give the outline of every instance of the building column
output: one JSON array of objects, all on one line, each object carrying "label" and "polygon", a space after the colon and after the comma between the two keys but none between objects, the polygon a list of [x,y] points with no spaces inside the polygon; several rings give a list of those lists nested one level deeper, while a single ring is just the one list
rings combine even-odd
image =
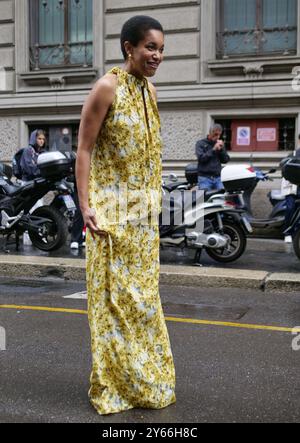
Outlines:
[{"label": "building column", "polygon": [[298,0],[298,18],[297,22],[298,26],[298,34],[297,32],[298,37],[297,54],[299,57],[300,55],[300,0]]},{"label": "building column", "polygon": [[93,0],[93,65],[98,71],[100,77],[104,75],[104,41],[105,35],[104,28],[105,30],[104,19],[104,9],[103,2],[98,0]]}]

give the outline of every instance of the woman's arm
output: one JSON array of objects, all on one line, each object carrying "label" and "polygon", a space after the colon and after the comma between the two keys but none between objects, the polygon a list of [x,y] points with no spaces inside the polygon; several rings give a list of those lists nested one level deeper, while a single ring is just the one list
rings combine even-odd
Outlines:
[{"label": "woman's arm", "polygon": [[98,228],[95,213],[89,206],[89,180],[91,161],[91,156],[98,136],[107,113],[114,100],[117,82],[117,77],[112,74],[108,74],[97,82],[86,101],[82,111],[78,140],[78,146],[76,166],[76,177],[80,206],[86,227],[91,231],[92,235],[96,234],[100,235],[104,233]]}]

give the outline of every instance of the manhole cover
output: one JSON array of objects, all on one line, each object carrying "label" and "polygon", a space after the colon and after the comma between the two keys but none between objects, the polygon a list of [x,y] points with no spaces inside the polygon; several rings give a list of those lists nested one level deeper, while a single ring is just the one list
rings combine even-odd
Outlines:
[{"label": "manhole cover", "polygon": [[250,308],[241,306],[228,307],[212,305],[198,304],[186,304],[164,303],[163,306],[164,313],[169,316],[173,315],[177,317],[187,318],[191,318],[207,320],[235,321],[239,320],[245,316]]}]

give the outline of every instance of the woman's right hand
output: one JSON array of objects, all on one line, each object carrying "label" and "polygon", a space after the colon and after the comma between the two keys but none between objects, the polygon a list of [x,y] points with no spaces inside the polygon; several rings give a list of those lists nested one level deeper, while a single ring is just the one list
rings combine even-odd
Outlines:
[{"label": "woman's right hand", "polygon": [[82,215],[84,220],[85,225],[89,231],[90,231],[93,238],[95,241],[95,236],[108,236],[107,232],[100,229],[97,222],[96,213],[95,209],[90,208],[86,208],[88,209],[82,211]]}]

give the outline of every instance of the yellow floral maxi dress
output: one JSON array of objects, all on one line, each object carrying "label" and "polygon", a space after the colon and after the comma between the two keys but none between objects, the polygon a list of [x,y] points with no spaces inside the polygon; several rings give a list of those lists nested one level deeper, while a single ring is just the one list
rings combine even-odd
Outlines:
[{"label": "yellow floral maxi dress", "polygon": [[[121,185],[126,185],[128,194],[144,189],[148,201],[151,192],[155,191],[159,197],[152,199],[152,212],[158,217],[161,206],[161,151],[160,122],[156,104],[152,96],[146,79],[141,80],[119,68],[115,68],[109,72],[117,75],[118,81],[115,100],[104,122],[93,152],[90,180],[90,206],[96,210],[99,226],[109,234],[93,240],[88,234],[87,249],[87,268],[88,306],[93,363],[89,396],[92,404],[100,414],[110,414],[134,408],[163,408],[175,402],[175,372],[169,338],[162,309],[159,293],[159,230],[158,223],[143,223],[149,216],[146,201],[143,201],[139,218],[132,209],[137,203],[131,194],[127,199],[128,207],[124,213],[120,208],[124,203],[124,194],[119,198]],[[112,208],[117,208],[118,217],[111,219]]]}]

